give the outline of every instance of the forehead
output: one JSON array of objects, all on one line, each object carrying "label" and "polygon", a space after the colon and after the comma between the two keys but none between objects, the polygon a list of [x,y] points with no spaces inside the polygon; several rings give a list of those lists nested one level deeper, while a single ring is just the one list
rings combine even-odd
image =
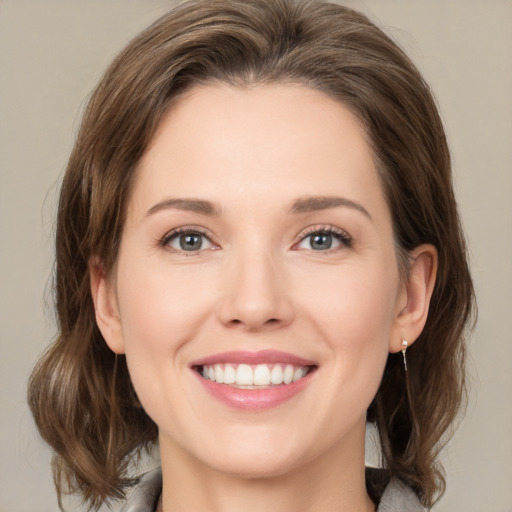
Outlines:
[{"label": "forehead", "polygon": [[[383,196],[373,157],[364,129],[359,121],[343,104],[316,90],[300,85],[278,84],[249,87],[236,87],[223,84],[213,84],[194,87],[174,102],[165,114],[139,167],[132,198],[138,203],[157,200],[164,194],[177,197],[200,196],[204,198],[264,201],[292,199],[306,194],[317,195],[332,195],[334,188],[338,194],[359,196],[360,201],[367,196]],[[367,201],[374,204],[377,197],[366,197]]]}]

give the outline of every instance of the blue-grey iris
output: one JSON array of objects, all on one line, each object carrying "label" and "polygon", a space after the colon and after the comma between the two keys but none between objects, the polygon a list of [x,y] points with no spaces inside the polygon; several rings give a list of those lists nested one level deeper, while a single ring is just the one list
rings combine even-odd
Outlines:
[{"label": "blue-grey iris", "polygon": [[324,250],[332,248],[332,235],[323,233],[312,235],[311,240],[311,248],[315,250]]},{"label": "blue-grey iris", "polygon": [[192,234],[185,234],[180,236],[179,240],[180,248],[185,251],[193,251],[200,250],[202,246],[202,235],[198,234]]}]

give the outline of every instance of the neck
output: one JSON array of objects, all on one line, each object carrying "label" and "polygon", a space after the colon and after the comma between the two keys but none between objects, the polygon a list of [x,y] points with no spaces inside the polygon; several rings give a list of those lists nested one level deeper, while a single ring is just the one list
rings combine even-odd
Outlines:
[{"label": "neck", "polygon": [[364,460],[364,434],[359,450],[354,450],[353,442],[348,450],[339,447],[284,474],[261,477],[245,477],[218,471],[203,464],[195,458],[182,452],[161,438],[160,442],[163,477],[163,492],[159,512],[183,512],[191,510],[207,510],[211,512],[254,512],[264,510],[268,512],[359,512],[375,512],[375,506],[366,492]]}]

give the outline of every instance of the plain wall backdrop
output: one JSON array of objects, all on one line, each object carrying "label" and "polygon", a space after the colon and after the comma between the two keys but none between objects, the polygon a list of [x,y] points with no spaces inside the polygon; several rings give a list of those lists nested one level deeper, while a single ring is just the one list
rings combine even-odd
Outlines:
[{"label": "plain wall backdrop", "polygon": [[[53,512],[58,510],[49,468],[50,452],[39,438],[26,405],[26,381],[34,363],[56,331],[47,293],[52,261],[54,216],[59,184],[78,127],[81,107],[109,62],[131,37],[169,8],[170,0],[0,0],[0,434],[0,512]],[[344,3],[365,12],[399,42],[423,72],[438,100],[452,149],[457,194],[468,239],[479,308],[479,322],[470,343],[472,392],[467,416],[443,456],[446,465],[448,486],[445,497],[433,508],[437,512],[512,512],[512,53],[512,0],[351,0]]]}]

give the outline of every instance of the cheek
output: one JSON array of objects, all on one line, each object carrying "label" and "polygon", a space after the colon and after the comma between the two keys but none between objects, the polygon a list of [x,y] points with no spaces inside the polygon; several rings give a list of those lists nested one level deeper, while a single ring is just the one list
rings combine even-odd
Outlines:
[{"label": "cheek", "polygon": [[300,293],[305,299],[305,309],[309,309],[320,325],[333,330],[332,335],[338,339],[359,341],[364,344],[365,338],[369,343],[376,333],[389,334],[394,319],[399,286],[399,278],[397,269],[392,266],[380,265],[367,265],[363,264],[344,265],[334,270],[330,269],[323,275],[312,276],[311,282],[305,282]]},{"label": "cheek", "polygon": [[392,266],[352,266],[338,269],[323,281],[324,286],[304,286],[303,295],[309,297],[303,307],[304,315],[309,317],[328,345],[333,364],[337,367],[334,375],[351,385],[357,383],[361,386],[376,391],[388,356],[390,339],[394,334],[394,323],[399,281],[398,271]]},{"label": "cheek", "polygon": [[[188,371],[186,355],[186,347],[196,338],[198,330],[205,322],[213,300],[210,287],[202,286],[184,271],[179,271],[157,261],[147,264],[147,259],[127,252],[119,259],[118,277],[116,285],[124,346],[130,376],[139,399],[149,416],[158,424],[162,423],[162,404],[168,404],[171,409],[184,407],[181,401],[185,393],[180,391],[183,385],[182,376],[184,371]],[[173,417],[172,421],[179,421]]]},{"label": "cheek", "polygon": [[205,279],[200,282],[192,275],[178,269],[171,269],[157,262],[151,265],[137,265],[127,259],[121,262],[118,275],[122,278],[116,283],[126,352],[129,358],[130,352],[144,352],[150,355],[154,352],[174,352],[182,344],[193,337],[208,308],[213,301],[211,287],[205,286]]}]

